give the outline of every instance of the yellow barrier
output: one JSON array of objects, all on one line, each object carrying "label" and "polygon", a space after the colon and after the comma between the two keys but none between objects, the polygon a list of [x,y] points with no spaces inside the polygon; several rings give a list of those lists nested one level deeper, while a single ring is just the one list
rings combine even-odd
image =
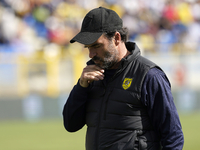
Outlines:
[{"label": "yellow barrier", "polygon": [[[30,94],[35,93],[52,97],[56,97],[63,91],[67,93],[70,88],[76,83],[81,74],[83,68],[86,64],[87,58],[85,54],[81,51],[74,53],[69,52],[65,53],[58,53],[54,55],[50,55],[42,51],[38,51],[31,56],[17,55],[16,60],[11,62],[10,60],[2,62],[0,58],[0,65],[3,66],[9,64],[14,64],[16,72],[15,78],[16,77],[15,83],[10,83],[8,80],[9,84],[6,93],[5,90],[6,90],[4,85],[0,84],[0,95],[7,96],[18,96],[22,97]],[[64,71],[62,69],[61,64],[67,63],[68,68],[64,68]],[[66,84],[66,83],[70,84],[62,86],[61,84]],[[64,72],[66,76],[60,74]],[[63,82],[66,80],[71,82]],[[4,77],[7,74],[4,72]],[[0,78],[1,81],[1,75]]]},{"label": "yellow barrier", "polygon": [[[47,50],[37,51],[32,54],[27,56],[23,54],[10,53],[9,56],[4,56],[8,54],[0,53],[0,96],[25,96],[30,94],[35,93],[47,96],[54,97],[58,96],[63,93],[68,93],[79,78],[81,76],[82,70],[86,65],[86,62],[89,60],[88,55],[88,50],[84,50],[79,44],[71,44],[65,49],[60,48],[56,49],[55,44],[52,49],[48,47]],[[193,68],[198,68],[199,62],[198,53],[194,53],[188,54],[179,43],[178,45],[173,45],[174,50],[170,53],[162,54],[157,53],[148,56],[150,59],[158,64],[165,70],[169,77],[173,85],[173,87],[177,86],[177,82],[174,78],[174,74],[173,70],[182,63],[186,66],[189,65],[187,73],[188,77],[188,84],[192,86],[199,87],[200,84],[196,81],[200,73],[198,70]],[[4,72],[4,70],[7,66],[11,66],[11,69],[15,69],[10,74],[8,71],[9,69]],[[180,57],[182,50],[187,57]],[[3,82],[4,78],[9,80],[10,81]],[[167,64],[166,62],[170,59],[170,60]],[[15,75],[10,75],[12,73]],[[171,69],[167,68],[171,67]],[[8,76],[7,78],[4,76]]]}]

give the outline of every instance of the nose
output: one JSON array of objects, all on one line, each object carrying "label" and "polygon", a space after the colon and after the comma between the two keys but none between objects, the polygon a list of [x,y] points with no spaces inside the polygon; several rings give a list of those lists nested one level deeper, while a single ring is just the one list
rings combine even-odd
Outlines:
[{"label": "nose", "polygon": [[96,52],[91,48],[89,48],[89,57],[92,58],[95,56],[96,56]]}]

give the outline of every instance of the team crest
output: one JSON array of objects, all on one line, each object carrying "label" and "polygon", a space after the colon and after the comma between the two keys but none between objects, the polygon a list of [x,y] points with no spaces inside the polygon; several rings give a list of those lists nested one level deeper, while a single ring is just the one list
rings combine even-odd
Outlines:
[{"label": "team crest", "polygon": [[132,82],[132,78],[125,78],[123,82],[122,86],[125,90],[129,88],[130,87]]}]

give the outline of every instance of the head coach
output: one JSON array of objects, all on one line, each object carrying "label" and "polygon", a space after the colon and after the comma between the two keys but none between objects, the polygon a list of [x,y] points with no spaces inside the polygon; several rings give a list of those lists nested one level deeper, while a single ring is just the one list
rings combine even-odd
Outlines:
[{"label": "head coach", "polygon": [[132,42],[127,42],[127,28],[124,28],[122,19],[112,10],[102,7],[94,9],[87,13],[82,23],[81,31],[70,41],[71,43],[78,42],[84,45],[89,51],[89,57],[91,58],[83,70],[79,80],[72,90],[67,100],[63,110],[63,117],[64,125],[67,131],[72,132],[78,131],[85,125],[87,126],[86,141],[86,150],[174,150],[182,150],[184,141],[182,129],[178,114],[173,99],[170,83],[166,75],[160,67],[151,61],[141,56],[140,50],[136,44]]}]

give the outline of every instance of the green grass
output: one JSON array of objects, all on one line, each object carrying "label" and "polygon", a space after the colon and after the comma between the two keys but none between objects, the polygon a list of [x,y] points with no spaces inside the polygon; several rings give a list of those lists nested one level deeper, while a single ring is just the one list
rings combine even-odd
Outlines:
[{"label": "green grass", "polygon": [[0,125],[0,149],[5,150],[84,150],[85,140],[85,128],[75,133],[70,133],[65,130],[63,126],[62,120],[47,120],[49,121],[44,121],[32,123],[24,122],[1,122]]},{"label": "green grass", "polygon": [[[70,133],[65,130],[61,119],[58,120],[46,120],[38,122],[32,123],[21,121],[8,121],[0,122],[0,146],[2,150],[85,150],[85,127],[81,130],[75,133]],[[183,150],[199,150],[200,144],[199,140],[200,138],[200,114],[196,113],[197,114],[184,115],[180,115],[180,117],[182,124],[184,134],[185,138],[185,144]]]},{"label": "green grass", "polygon": [[182,125],[184,135],[184,139],[185,141],[183,150],[199,150],[200,148],[200,140],[199,142],[200,136],[200,114],[198,113],[192,113],[194,114],[186,115],[180,115],[180,118]]}]

